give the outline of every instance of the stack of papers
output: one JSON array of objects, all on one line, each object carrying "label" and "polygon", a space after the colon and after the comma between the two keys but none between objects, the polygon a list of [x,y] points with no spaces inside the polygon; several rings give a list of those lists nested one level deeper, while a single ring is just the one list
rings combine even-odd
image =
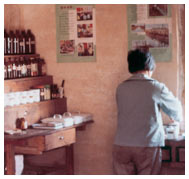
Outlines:
[{"label": "stack of papers", "polygon": [[50,122],[48,123],[40,123],[32,124],[33,129],[34,128],[43,129],[59,129],[64,127],[63,124],[63,123],[54,122]]}]

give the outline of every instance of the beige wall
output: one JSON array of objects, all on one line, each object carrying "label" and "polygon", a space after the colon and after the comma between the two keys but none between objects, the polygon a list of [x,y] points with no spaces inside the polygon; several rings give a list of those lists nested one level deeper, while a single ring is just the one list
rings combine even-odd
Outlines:
[{"label": "beige wall", "polygon": [[[65,79],[65,92],[68,102],[68,111],[76,111],[89,112],[93,114],[95,123],[87,127],[87,130],[77,134],[77,142],[75,145],[74,155],[75,165],[75,174],[112,174],[112,146],[116,125],[116,117],[117,113],[115,99],[115,93],[117,85],[129,76],[127,69],[126,56],[127,58],[127,28],[126,5],[96,5],[96,35],[97,57],[96,62],[90,63],[56,63],[56,40],[55,5],[12,5],[12,8],[10,5],[5,7],[5,10],[14,8],[18,9],[20,15],[18,19],[19,21],[17,27],[28,29],[30,28],[35,34],[37,43],[37,52],[47,61],[48,74],[53,75],[54,81],[60,85],[62,80]],[[162,63],[157,63],[157,68],[153,77],[164,83],[172,90],[174,94],[177,94],[178,78],[177,48],[176,23],[175,6],[173,6],[173,24],[172,22],[173,30],[173,57],[171,62]],[[10,28],[10,15],[5,14],[6,21],[5,23],[5,27]]]}]

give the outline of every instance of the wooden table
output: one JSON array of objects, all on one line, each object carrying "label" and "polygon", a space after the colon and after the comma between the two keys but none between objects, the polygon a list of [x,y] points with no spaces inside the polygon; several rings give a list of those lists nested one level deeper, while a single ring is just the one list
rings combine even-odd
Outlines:
[{"label": "wooden table", "polygon": [[44,151],[48,151],[59,147],[66,147],[66,168],[67,174],[74,174],[74,166],[73,149],[73,145],[76,141],[76,130],[85,130],[86,125],[95,121],[91,120],[88,120],[88,121],[69,127],[55,130],[45,129],[28,129],[20,134],[8,135],[4,135],[5,149],[6,157],[5,155],[6,167],[6,174],[9,175],[14,175],[15,173],[15,154],[30,154],[39,155],[43,153]]}]

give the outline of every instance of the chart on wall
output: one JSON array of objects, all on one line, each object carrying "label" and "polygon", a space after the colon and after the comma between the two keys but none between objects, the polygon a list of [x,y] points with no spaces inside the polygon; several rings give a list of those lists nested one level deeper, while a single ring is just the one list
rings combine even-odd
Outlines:
[{"label": "chart on wall", "polygon": [[70,4],[57,4],[56,7],[56,44],[57,58],[57,62],[92,62],[96,61],[96,31],[95,10],[95,5],[85,5],[83,4],[79,5]]},{"label": "chart on wall", "polygon": [[132,5],[127,5],[127,9],[128,29],[128,46],[129,50],[137,49],[141,49],[148,50],[151,52],[154,57],[156,61],[170,61],[172,57],[172,34],[171,11],[171,5],[163,4],[149,4],[151,5],[143,4],[130,4]]}]

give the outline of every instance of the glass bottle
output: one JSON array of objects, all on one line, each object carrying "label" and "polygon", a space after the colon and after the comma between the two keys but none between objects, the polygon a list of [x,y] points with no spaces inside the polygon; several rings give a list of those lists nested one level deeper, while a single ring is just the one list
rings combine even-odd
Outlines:
[{"label": "glass bottle", "polygon": [[22,57],[21,58],[21,75],[22,77],[26,77],[27,73],[27,68],[25,59]]},{"label": "glass bottle", "polygon": [[35,54],[35,50],[36,52],[35,47],[35,37],[31,31],[30,29],[28,30],[27,30],[28,44],[28,50],[29,54]]},{"label": "glass bottle", "polygon": [[27,58],[27,76],[30,77],[31,77],[31,62],[30,58]]},{"label": "glass bottle", "polygon": [[7,39],[8,41],[7,37],[8,39],[8,35],[5,28],[4,31],[4,54],[7,55],[7,48],[8,50],[7,44]]},{"label": "glass bottle", "polygon": [[31,62],[31,76],[33,77],[35,72],[35,68],[34,59],[33,57],[30,58]]},{"label": "glass bottle", "polygon": [[16,30],[16,32],[14,38],[14,54],[20,54],[20,35],[19,30]]},{"label": "glass bottle", "polygon": [[13,31],[11,30],[9,33],[7,40],[8,50],[8,54],[14,54],[14,38],[15,36]]},{"label": "glass bottle", "polygon": [[7,79],[8,77],[8,69],[7,60],[8,59],[4,58],[4,79]]},{"label": "glass bottle", "polygon": [[21,36],[20,47],[20,54],[26,54],[26,34],[24,30],[22,30],[21,33],[20,38]]},{"label": "glass bottle", "polygon": [[19,58],[17,61],[17,77],[19,78],[23,77],[21,75],[21,63]]},{"label": "glass bottle", "polygon": [[31,76],[38,76],[38,66],[37,59],[33,58],[31,58]]},{"label": "glass bottle", "polygon": [[29,37],[28,33],[25,33],[25,54],[29,54]]},{"label": "glass bottle", "polygon": [[42,76],[45,76],[47,73],[47,69],[46,64],[44,59],[41,59],[42,67]]},{"label": "glass bottle", "polygon": [[37,59],[38,63],[38,76],[42,76],[42,59],[39,58]]},{"label": "glass bottle", "polygon": [[38,76],[38,60],[36,59],[34,60],[35,64],[35,76]]},{"label": "glass bottle", "polygon": [[17,78],[17,73],[16,60],[13,58],[11,59],[12,67],[13,78]]},{"label": "glass bottle", "polygon": [[11,58],[9,58],[8,63],[8,79],[12,79],[13,78],[12,67]]}]

